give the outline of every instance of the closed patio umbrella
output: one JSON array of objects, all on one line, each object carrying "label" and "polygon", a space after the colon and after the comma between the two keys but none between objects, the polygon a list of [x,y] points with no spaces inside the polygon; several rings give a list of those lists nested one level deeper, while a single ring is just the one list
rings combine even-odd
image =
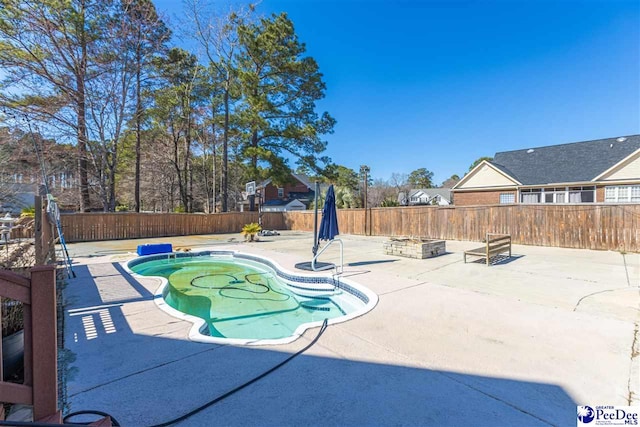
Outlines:
[{"label": "closed patio umbrella", "polygon": [[333,240],[335,236],[339,234],[334,189],[332,184],[327,191],[322,216],[321,223],[319,228],[318,237],[319,240]]},{"label": "closed patio umbrella", "polygon": [[[296,264],[296,268],[315,271],[325,270],[336,267],[334,263],[318,262],[317,258],[329,247],[331,243],[338,242],[340,246],[340,266],[335,270],[341,274],[343,270],[343,244],[341,240],[334,237],[339,234],[334,190],[332,184],[327,191],[320,226],[317,234],[314,238],[314,245],[312,251],[314,256],[311,262],[305,262]],[[318,252],[318,241],[327,239],[328,243]]]}]

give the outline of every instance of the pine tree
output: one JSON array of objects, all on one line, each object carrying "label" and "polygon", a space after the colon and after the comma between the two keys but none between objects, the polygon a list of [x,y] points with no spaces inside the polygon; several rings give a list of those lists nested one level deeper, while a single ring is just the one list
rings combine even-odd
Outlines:
[{"label": "pine tree", "polygon": [[326,112],[319,116],[316,110],[316,102],[324,97],[325,87],[318,65],[314,59],[305,55],[305,45],[298,40],[293,24],[284,13],[265,18],[256,23],[244,23],[237,27],[241,49],[237,55],[238,73],[243,101],[239,115],[245,134],[242,152],[248,163],[248,180],[255,180],[266,177],[261,172],[261,167],[268,167],[268,175],[276,182],[286,182],[290,175],[289,157],[293,157],[297,162],[308,165],[312,170],[320,170],[322,163],[328,163],[329,159],[321,155],[327,144],[320,137],[333,131],[335,120]]}]

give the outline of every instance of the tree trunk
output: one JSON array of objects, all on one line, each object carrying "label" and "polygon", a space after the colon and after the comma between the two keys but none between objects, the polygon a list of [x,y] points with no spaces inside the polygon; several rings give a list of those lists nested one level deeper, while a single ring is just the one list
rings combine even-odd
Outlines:
[{"label": "tree trunk", "polygon": [[[135,212],[140,212],[141,208],[140,192],[141,170],[141,117],[142,113],[141,90],[141,51],[139,43],[136,49],[136,108],[135,119],[136,133],[135,156],[135,173],[134,194]],[[140,33],[138,30],[138,40],[140,40]]]},{"label": "tree trunk", "polygon": [[[257,154],[253,154],[251,158],[251,164],[252,174],[254,174],[253,178],[255,179],[258,178],[254,175],[257,173]],[[252,134],[252,138],[251,145],[252,147],[257,148],[258,144],[258,133],[255,129]],[[250,196],[249,199],[250,204],[249,209],[251,211],[255,211],[255,196]]]},{"label": "tree trunk", "polygon": [[108,205],[109,212],[115,212],[116,202],[116,191],[115,184],[116,176],[117,154],[117,148],[114,148],[114,151],[112,155],[112,161],[109,165],[108,174],[108,195],[109,207]]},{"label": "tree trunk", "polygon": [[[211,126],[212,130],[211,134],[212,152],[212,206],[211,213],[216,213],[216,172],[217,174],[216,167],[216,149],[215,122],[212,120],[212,124]],[[215,110],[214,112],[212,108],[212,118],[213,119],[215,115]]]},{"label": "tree trunk", "polygon": [[88,175],[87,168],[88,164],[87,157],[87,138],[86,115],[85,92],[85,80],[87,64],[87,43],[86,41],[84,24],[85,5],[83,0],[80,11],[82,18],[82,24],[80,41],[81,45],[81,57],[79,67],[76,73],[76,83],[77,97],[76,101],[77,105],[77,138],[79,185],[80,197],[80,212],[86,212],[90,210],[90,199],[88,183]]},{"label": "tree trunk", "polygon": [[230,122],[229,113],[230,106],[229,103],[229,82],[227,81],[225,89],[224,98],[225,117],[224,126],[223,146],[222,161],[222,212],[228,212],[228,142],[229,120]]},{"label": "tree trunk", "polygon": [[[178,187],[180,195],[180,200],[183,202],[183,206],[186,210],[186,190],[183,184],[183,172],[180,167],[180,162],[179,151],[180,147],[179,134],[176,141],[174,136],[174,143],[173,162],[176,172],[178,184]],[[173,194],[171,196],[171,209],[174,210],[175,208]]]},{"label": "tree trunk", "polygon": [[187,127],[185,137],[185,155],[183,171],[184,181],[184,188],[185,192],[183,197],[183,201],[185,204],[185,210],[190,213],[192,210],[191,203],[190,182],[190,178],[191,136],[191,115],[189,114],[187,121]]}]

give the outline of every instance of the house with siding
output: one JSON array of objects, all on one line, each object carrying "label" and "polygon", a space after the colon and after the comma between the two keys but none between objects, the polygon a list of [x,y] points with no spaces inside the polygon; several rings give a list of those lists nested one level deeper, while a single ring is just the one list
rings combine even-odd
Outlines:
[{"label": "house with siding", "polygon": [[401,206],[430,205],[437,205],[444,206],[452,204],[451,190],[448,188],[428,188],[424,189],[413,189],[408,192],[408,195],[404,192],[399,193],[398,201]]},{"label": "house with siding", "polygon": [[297,199],[289,200],[281,200],[277,199],[267,201],[262,204],[261,208],[263,212],[283,212],[305,210],[307,209],[307,206]]},{"label": "house with siding", "polygon": [[530,148],[496,153],[492,161],[483,161],[463,177],[452,189],[456,205],[532,204],[640,203],[640,135],[626,136],[557,145]]}]

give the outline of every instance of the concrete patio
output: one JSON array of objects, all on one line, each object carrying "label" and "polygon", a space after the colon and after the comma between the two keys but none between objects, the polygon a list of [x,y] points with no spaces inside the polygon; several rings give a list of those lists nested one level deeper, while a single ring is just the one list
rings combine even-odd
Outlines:
[{"label": "concrete patio", "polygon": [[[379,303],[370,313],[349,322],[330,326],[312,348],[269,376],[179,424],[184,425],[371,425],[498,426],[576,425],[576,405],[639,405],[640,399],[640,254],[513,245],[513,258],[487,268],[482,262],[462,264],[462,252],[478,243],[448,241],[446,255],[422,260],[383,255],[381,237],[342,236],[345,243],[345,275],[379,294]],[[120,263],[133,257],[137,244],[169,241],[176,247],[193,249],[222,248],[267,256],[291,271],[297,262],[310,260],[312,233],[284,232],[279,236],[261,238],[261,242],[246,244],[239,234],[69,244],[77,278],[69,280],[65,292],[65,347],[76,356],[67,377],[67,401],[71,411],[93,409],[108,412],[125,426],[148,426],[168,421],[188,412],[271,368],[310,342],[318,332],[316,328],[292,344],[278,346],[240,347],[189,342],[186,336],[191,324],[168,315],[156,307],[152,297],[159,284],[158,279],[135,279],[125,274]],[[337,261],[337,250],[330,249],[322,261]]]}]

